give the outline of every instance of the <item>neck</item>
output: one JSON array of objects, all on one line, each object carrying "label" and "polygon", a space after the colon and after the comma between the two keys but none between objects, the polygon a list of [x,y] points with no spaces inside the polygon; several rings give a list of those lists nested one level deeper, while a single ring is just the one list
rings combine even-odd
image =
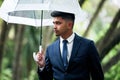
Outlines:
[{"label": "neck", "polygon": [[73,32],[72,31],[68,33],[63,35],[64,36],[60,36],[64,39],[66,39],[71,36]]}]

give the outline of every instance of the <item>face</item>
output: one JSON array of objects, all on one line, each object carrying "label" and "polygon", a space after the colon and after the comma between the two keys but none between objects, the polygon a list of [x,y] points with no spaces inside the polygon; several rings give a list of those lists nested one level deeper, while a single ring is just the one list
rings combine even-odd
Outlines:
[{"label": "face", "polygon": [[54,27],[54,31],[56,35],[56,36],[60,36],[64,38],[65,37],[66,37],[70,34],[72,29],[71,26],[71,22],[66,20],[61,17],[54,17],[53,21]]}]

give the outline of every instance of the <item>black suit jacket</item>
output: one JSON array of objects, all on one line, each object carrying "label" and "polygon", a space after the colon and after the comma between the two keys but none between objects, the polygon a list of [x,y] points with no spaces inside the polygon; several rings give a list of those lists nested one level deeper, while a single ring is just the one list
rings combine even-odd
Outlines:
[{"label": "black suit jacket", "polygon": [[62,59],[60,51],[60,39],[56,40],[54,43],[49,46],[48,47],[46,51],[46,64],[45,68],[41,71],[42,70],[38,69],[38,75],[40,80],[53,80],[53,77],[56,80],[90,80],[90,77],[93,80],[104,80],[104,78],[102,70],[100,63],[100,61],[98,53],[95,46],[94,45],[93,41],[83,38],[75,34],[74,42],[73,43],[73,47],[70,60],[69,59],[69,64],[67,69],[65,70],[64,68]]}]

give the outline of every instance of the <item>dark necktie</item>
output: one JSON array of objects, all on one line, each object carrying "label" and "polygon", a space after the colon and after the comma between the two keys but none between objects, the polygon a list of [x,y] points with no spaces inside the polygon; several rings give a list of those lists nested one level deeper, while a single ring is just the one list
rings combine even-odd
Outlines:
[{"label": "dark necktie", "polygon": [[68,41],[67,40],[63,40],[63,54],[62,52],[63,58],[64,67],[66,70],[68,65],[67,56],[68,50],[67,49],[67,45]]}]

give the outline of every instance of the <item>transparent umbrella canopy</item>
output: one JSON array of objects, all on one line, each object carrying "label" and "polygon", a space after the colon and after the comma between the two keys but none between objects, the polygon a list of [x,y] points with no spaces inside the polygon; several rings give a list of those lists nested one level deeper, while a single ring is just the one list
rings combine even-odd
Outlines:
[{"label": "transparent umbrella canopy", "polygon": [[84,19],[85,14],[86,13],[82,11],[79,5],[78,0],[4,0],[4,1],[0,9],[0,17],[4,20],[9,23],[15,23],[20,24],[31,25],[37,27],[41,27],[41,22],[42,19],[42,24],[43,24],[42,26],[46,26],[52,25],[52,19],[50,15],[51,11],[55,11],[53,10],[65,12],[74,13],[76,18],[75,22],[78,22]]},{"label": "transparent umbrella canopy", "polygon": [[44,26],[48,26],[53,25],[52,22],[52,17],[50,15],[51,12],[54,11],[58,11],[71,13],[75,14],[75,23],[79,22],[85,19],[86,15],[86,13],[81,9],[79,4],[78,1],[79,0],[4,0],[0,8],[0,17],[8,23],[14,23],[19,24],[30,25],[36,27],[41,27],[40,42],[39,52],[40,50],[41,52],[42,38],[42,27]]}]

